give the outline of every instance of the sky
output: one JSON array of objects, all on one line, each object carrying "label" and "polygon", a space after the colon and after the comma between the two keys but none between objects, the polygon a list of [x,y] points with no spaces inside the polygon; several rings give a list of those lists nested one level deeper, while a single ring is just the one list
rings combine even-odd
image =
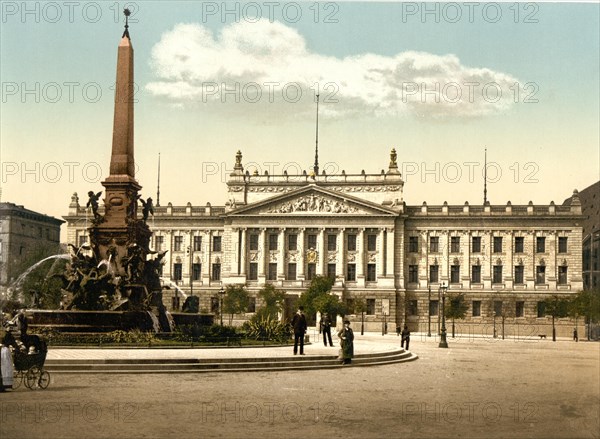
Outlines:
[{"label": "sky", "polygon": [[242,150],[245,169],[292,174],[311,169],[314,160],[316,96],[319,92],[319,163],[328,174],[379,173],[388,166],[390,149],[395,148],[404,180],[404,199],[407,205],[482,203],[484,152],[487,147],[488,198],[492,204],[562,203],[576,188],[581,190],[600,179],[599,3],[495,3],[237,2],[3,2],[0,37],[2,199],[59,218],[67,213],[71,195],[76,191],[85,205],[88,190],[99,191],[108,174],[112,137],[116,55],[124,24],[123,7],[132,9],[129,29],[135,53],[135,133],[136,177],[143,187],[141,195],[156,198],[159,152],[161,160],[160,204],[222,205],[227,199],[226,176],[233,168],[236,150]]}]

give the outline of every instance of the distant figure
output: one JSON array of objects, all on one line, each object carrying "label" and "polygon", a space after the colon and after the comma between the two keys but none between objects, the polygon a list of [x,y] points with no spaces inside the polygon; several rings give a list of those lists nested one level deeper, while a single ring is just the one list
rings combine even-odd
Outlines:
[{"label": "distant figure", "polygon": [[404,343],[406,343],[406,350],[409,350],[410,334],[410,332],[407,325],[405,324],[401,334],[401,347],[404,347]]},{"label": "distant figure", "polygon": [[298,345],[300,345],[300,355],[304,355],[304,337],[307,329],[307,325],[306,318],[303,312],[304,308],[300,306],[297,312],[294,316],[291,323],[294,331],[294,348],[293,352],[296,356],[298,352]]},{"label": "distant figure", "polygon": [[102,218],[98,211],[99,206],[98,201],[99,200],[102,193],[103,192],[99,192],[95,195],[93,191],[89,191],[88,194],[89,198],[87,204],[86,203],[86,208],[91,206],[93,215],[95,220],[99,220]]},{"label": "distant figure", "polygon": [[577,328],[574,328],[573,333],[573,340],[576,342],[578,342],[578,333]]},{"label": "distant figure", "polygon": [[341,347],[342,352],[343,364],[351,364],[351,361],[354,355],[353,343],[354,337],[352,329],[350,327],[350,320],[344,320],[344,324],[343,328],[339,334]]},{"label": "distant figure", "polygon": [[321,327],[322,329],[324,346],[327,347],[327,340],[329,340],[329,346],[333,346],[331,334],[331,321],[328,315],[326,314],[325,313],[321,320]]}]

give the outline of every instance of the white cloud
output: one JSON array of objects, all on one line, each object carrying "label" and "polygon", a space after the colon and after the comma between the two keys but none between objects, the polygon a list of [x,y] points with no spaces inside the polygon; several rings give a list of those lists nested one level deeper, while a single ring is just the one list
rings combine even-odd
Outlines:
[{"label": "white cloud", "polygon": [[[285,111],[297,113],[312,110],[317,83],[320,91],[323,115],[335,117],[356,114],[394,115],[411,114],[422,117],[474,117],[506,111],[513,102],[514,85],[518,80],[510,75],[484,68],[465,67],[454,54],[440,56],[429,53],[409,51],[392,56],[385,56],[369,53],[339,58],[312,53],[307,49],[304,37],[297,30],[280,23],[261,20],[255,23],[243,22],[227,25],[216,37],[200,24],[178,24],[170,31],[166,32],[152,50],[152,66],[158,79],[146,85],[148,91],[173,103],[185,106],[200,104],[240,104],[235,107],[246,113],[251,105],[269,104],[276,111],[281,111],[281,106],[298,105]],[[223,105],[230,111],[231,105]]]}]

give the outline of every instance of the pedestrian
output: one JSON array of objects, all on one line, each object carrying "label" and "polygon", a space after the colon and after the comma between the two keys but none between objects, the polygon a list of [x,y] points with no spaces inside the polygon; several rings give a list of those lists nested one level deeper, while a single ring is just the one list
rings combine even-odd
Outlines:
[{"label": "pedestrian", "polygon": [[331,334],[331,321],[328,315],[326,314],[325,313],[321,320],[321,326],[323,337],[324,346],[327,347],[327,340],[329,340],[329,346],[333,346]]},{"label": "pedestrian", "polygon": [[6,332],[0,341],[0,373],[1,377],[0,384],[0,391],[3,391],[8,388],[12,388],[13,384],[13,365],[11,352],[9,347],[10,341],[12,337],[9,332]]},{"label": "pedestrian", "polygon": [[578,342],[578,332],[576,326],[573,331],[573,340],[576,342]]},{"label": "pedestrian", "polygon": [[405,324],[401,334],[401,347],[404,347],[404,343],[406,343],[406,350],[409,350],[410,334],[410,332],[407,325]]},{"label": "pedestrian", "polygon": [[294,348],[293,352],[295,356],[298,354],[298,344],[300,347],[299,351],[300,355],[304,355],[304,339],[307,328],[306,318],[303,312],[304,308],[300,306],[297,311],[292,320],[291,324],[293,328],[294,334]]},{"label": "pedestrian", "polygon": [[340,339],[340,343],[342,352],[343,364],[351,364],[351,361],[354,355],[354,351],[353,344],[354,337],[352,329],[350,327],[350,320],[344,320],[343,324],[344,324],[343,328],[338,335],[339,335]]}]

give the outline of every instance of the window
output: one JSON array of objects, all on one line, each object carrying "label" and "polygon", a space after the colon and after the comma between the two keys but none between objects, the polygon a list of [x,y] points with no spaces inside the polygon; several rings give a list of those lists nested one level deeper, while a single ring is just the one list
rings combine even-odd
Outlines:
[{"label": "window", "polygon": [[256,310],[256,298],[254,297],[249,297],[248,300],[248,305],[247,312],[250,313],[254,313]]},{"label": "window", "polygon": [[545,253],[545,237],[536,237],[536,253]]},{"label": "window", "polygon": [[216,263],[212,264],[212,280],[217,280],[217,281],[221,279],[221,264],[219,263]]},{"label": "window", "polygon": [[297,272],[297,267],[296,263],[288,263],[287,272],[287,279],[290,280],[296,280],[297,276],[296,270]]},{"label": "window", "polygon": [[335,279],[336,275],[336,264],[334,263],[331,263],[327,264],[327,277],[334,279]]},{"label": "window", "polygon": [[193,239],[193,250],[196,251],[202,251],[202,236],[194,236]]},{"label": "window", "polygon": [[376,264],[367,264],[367,281],[372,282],[376,281]]},{"label": "window", "polygon": [[545,302],[541,301],[542,302],[537,302],[537,316],[538,318],[542,318],[545,317],[546,313],[545,312]]},{"label": "window", "polygon": [[429,303],[429,315],[432,316],[437,316],[439,308],[439,301],[437,300],[431,300]]},{"label": "window", "polygon": [[257,234],[250,234],[249,237],[249,250],[251,250],[255,251],[259,249],[259,235]]},{"label": "window", "polygon": [[451,283],[455,284],[460,282],[460,265],[452,265],[451,268],[450,279],[450,283]]},{"label": "window", "polygon": [[327,234],[327,247],[328,251],[335,251],[336,249],[337,240],[337,236],[333,234],[329,234],[328,236]]},{"label": "window", "polygon": [[356,281],[356,265],[354,264],[347,264],[347,271],[346,280],[349,281]]},{"label": "window", "polygon": [[375,315],[375,299],[367,299],[367,315]]},{"label": "window", "polygon": [[252,262],[249,265],[248,280],[253,281],[259,280],[258,279],[258,263]]},{"label": "window", "polygon": [[493,237],[493,252],[496,253],[501,253],[502,251],[502,237]]},{"label": "window", "polygon": [[417,253],[418,251],[418,236],[410,236],[409,239],[409,252],[412,253]]},{"label": "window", "polygon": [[311,249],[316,249],[317,247],[317,235],[313,234],[309,234],[308,236],[307,234],[307,248]]},{"label": "window", "polygon": [[268,247],[270,251],[274,251],[277,250],[278,246],[278,235],[276,234],[269,234],[268,238],[268,242],[269,246]]},{"label": "window", "polygon": [[471,274],[471,282],[474,283],[481,283],[481,266],[477,265],[473,265],[472,267]]},{"label": "window", "polygon": [[349,234],[347,237],[347,250],[350,251],[356,251],[356,240],[357,236],[354,234]]},{"label": "window", "polygon": [[480,253],[481,251],[481,237],[472,237],[472,252],[475,253]]},{"label": "window", "polygon": [[269,263],[268,265],[268,269],[267,280],[268,280],[272,281],[277,280],[277,263]]},{"label": "window", "polygon": [[154,244],[155,250],[156,251],[162,251],[164,242],[164,236],[162,236],[156,235],[154,241],[155,239],[155,246]]},{"label": "window", "polygon": [[430,252],[433,253],[438,253],[439,251],[439,237],[432,237],[434,236],[430,237]]},{"label": "window", "polygon": [[566,285],[567,283],[567,266],[559,266],[558,269],[558,284],[561,285]]},{"label": "window", "polygon": [[211,297],[211,312],[214,313],[218,313],[219,311],[219,298],[215,297]]},{"label": "window", "polygon": [[310,281],[311,280],[316,276],[316,264],[314,263],[308,263],[307,266],[307,272],[306,279]]},{"label": "window", "polygon": [[481,301],[475,301],[475,299],[472,303],[472,316],[475,317],[480,317],[481,315]]},{"label": "window", "polygon": [[459,253],[460,251],[460,237],[451,237],[451,252],[454,253]]},{"label": "window", "polygon": [[515,237],[515,247],[514,252],[517,253],[524,253],[524,237]]},{"label": "window", "polygon": [[213,236],[213,251],[216,252],[221,252],[222,250],[222,237],[220,236]]},{"label": "window", "polygon": [[495,284],[499,284],[502,283],[503,279],[502,280],[503,272],[503,266],[501,265],[494,265],[493,268],[493,278],[492,282]]},{"label": "window", "polygon": [[346,299],[346,307],[348,311],[348,314],[356,314],[354,307],[354,299]]},{"label": "window", "polygon": [[368,235],[367,236],[367,250],[370,251],[376,251],[377,236],[374,234],[370,234]]},{"label": "window", "polygon": [[200,280],[201,274],[201,264],[199,263],[193,263],[192,266],[192,279],[195,281]]},{"label": "window", "polygon": [[568,238],[566,237],[559,237],[558,240],[558,252],[561,253],[567,253],[567,246]]},{"label": "window", "polygon": [[430,283],[437,283],[439,280],[439,266],[437,265],[430,265],[429,270],[429,279]]},{"label": "window", "polygon": [[179,296],[176,296],[172,297],[172,309],[175,310],[179,310],[180,304],[180,298]]},{"label": "window", "polygon": [[493,303],[493,307],[494,315],[497,316],[501,316],[502,314],[502,308],[503,302],[501,301],[494,301]]},{"label": "window", "polygon": [[524,284],[524,266],[522,265],[517,265],[516,267],[515,265],[514,279],[514,283],[517,284]]},{"label": "window", "polygon": [[180,263],[175,263],[173,267],[173,278],[175,281],[179,281],[182,280],[182,264]]},{"label": "window", "polygon": [[413,316],[417,316],[418,314],[418,301],[416,300],[410,300],[408,303],[408,315]]},{"label": "window", "polygon": [[539,284],[545,284],[545,266],[537,266],[536,269],[536,283]]},{"label": "window", "polygon": [[409,277],[408,282],[411,283],[418,283],[418,265],[409,265]]},{"label": "window", "polygon": [[174,251],[182,251],[183,236],[175,236],[174,239]]},{"label": "window", "polygon": [[295,234],[290,234],[288,237],[288,250],[292,251],[296,251],[297,249],[297,235]]},{"label": "window", "polygon": [[516,303],[515,316],[518,317],[524,317],[524,301],[517,301]]}]

